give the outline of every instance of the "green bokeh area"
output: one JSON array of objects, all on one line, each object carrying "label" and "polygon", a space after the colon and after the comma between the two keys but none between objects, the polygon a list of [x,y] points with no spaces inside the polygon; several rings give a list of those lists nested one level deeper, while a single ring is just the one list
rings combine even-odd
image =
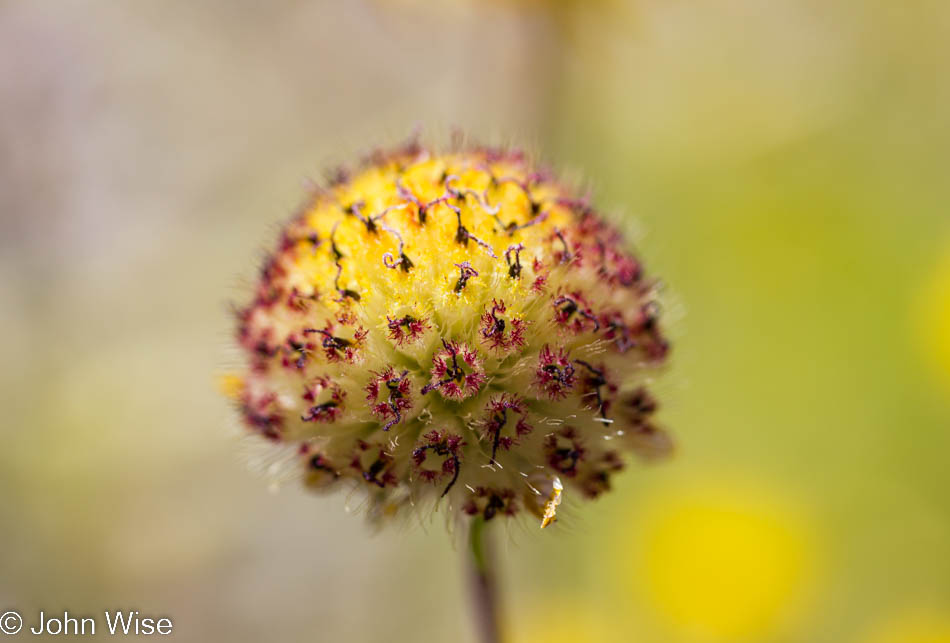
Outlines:
[{"label": "green bokeh area", "polygon": [[[472,641],[457,536],[446,534],[441,515],[415,518],[373,535],[345,496],[313,497],[289,483],[275,493],[254,472],[254,443],[244,439],[212,381],[233,359],[228,301],[242,300],[263,249],[299,201],[301,179],[374,146],[398,140],[418,122],[432,139],[458,124],[477,139],[521,143],[591,189],[596,204],[618,217],[663,288],[674,359],[656,388],[678,451],[670,462],[630,466],[612,493],[591,505],[567,496],[557,525],[541,533],[533,523],[497,527],[506,622],[512,641],[772,642],[939,643],[950,639],[950,384],[922,334],[941,302],[920,301],[950,245],[950,50],[950,8],[940,2],[556,2],[378,2],[285,2],[264,8],[245,3],[5,3],[0,10],[0,142],[0,388],[4,410],[0,439],[0,611],[90,613],[124,608],[174,618],[174,638],[187,641]],[[711,581],[685,560],[695,551],[650,544],[654,534],[677,534],[707,556],[712,575],[748,574],[732,598],[696,591]],[[675,519],[678,502],[724,486],[713,511]],[[782,584],[772,567],[801,569],[801,579]],[[744,595],[777,595],[767,610]],[[656,588],[661,581],[682,588],[670,597]],[[778,564],[762,553],[774,545]]]}]

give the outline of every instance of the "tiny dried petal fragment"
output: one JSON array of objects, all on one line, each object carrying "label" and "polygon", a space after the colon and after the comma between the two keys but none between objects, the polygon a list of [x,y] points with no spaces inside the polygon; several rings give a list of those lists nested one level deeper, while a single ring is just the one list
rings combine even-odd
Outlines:
[{"label": "tiny dried petal fragment", "polygon": [[543,515],[540,527],[544,529],[556,520],[556,515],[557,509],[561,502],[563,486],[559,478],[555,477],[552,482],[552,489],[551,494],[545,504]]}]

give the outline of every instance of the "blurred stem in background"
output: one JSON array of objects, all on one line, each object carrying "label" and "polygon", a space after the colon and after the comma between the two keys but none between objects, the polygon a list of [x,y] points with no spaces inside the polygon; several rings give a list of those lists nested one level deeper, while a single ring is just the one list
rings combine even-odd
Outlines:
[{"label": "blurred stem in background", "polygon": [[494,568],[494,557],[490,542],[486,542],[491,535],[485,532],[486,522],[482,516],[472,519],[469,535],[468,560],[472,602],[471,604],[481,643],[501,643],[498,603],[497,580]]}]

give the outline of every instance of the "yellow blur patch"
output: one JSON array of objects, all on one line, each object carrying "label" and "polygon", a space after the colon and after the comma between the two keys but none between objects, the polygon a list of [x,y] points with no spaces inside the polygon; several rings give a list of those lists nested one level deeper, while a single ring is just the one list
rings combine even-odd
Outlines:
[{"label": "yellow blur patch", "polygon": [[939,262],[931,277],[925,284],[920,293],[916,314],[921,348],[929,362],[935,367],[939,378],[950,388],[950,246]]},{"label": "yellow blur patch", "polygon": [[779,629],[802,594],[809,572],[813,552],[799,518],[775,499],[754,495],[751,488],[714,491],[703,488],[677,493],[665,498],[647,518],[643,535],[642,559],[633,573],[639,576],[649,601],[676,629],[726,640],[736,640],[765,635]]},{"label": "yellow blur patch", "polygon": [[934,612],[919,610],[899,615],[874,626],[866,639],[866,643],[950,643],[950,613],[939,614]]},{"label": "yellow blur patch", "polygon": [[229,399],[235,401],[239,400],[243,391],[244,385],[244,380],[241,376],[234,374],[220,374],[215,379],[216,387],[220,393]]}]

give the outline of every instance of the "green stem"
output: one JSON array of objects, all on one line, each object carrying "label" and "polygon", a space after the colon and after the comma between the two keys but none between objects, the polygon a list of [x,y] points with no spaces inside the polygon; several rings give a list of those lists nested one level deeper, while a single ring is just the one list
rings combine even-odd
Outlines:
[{"label": "green stem", "polygon": [[500,643],[501,639],[496,587],[491,555],[490,548],[486,547],[485,520],[480,516],[472,519],[469,536],[469,568],[474,615],[481,643]]}]

